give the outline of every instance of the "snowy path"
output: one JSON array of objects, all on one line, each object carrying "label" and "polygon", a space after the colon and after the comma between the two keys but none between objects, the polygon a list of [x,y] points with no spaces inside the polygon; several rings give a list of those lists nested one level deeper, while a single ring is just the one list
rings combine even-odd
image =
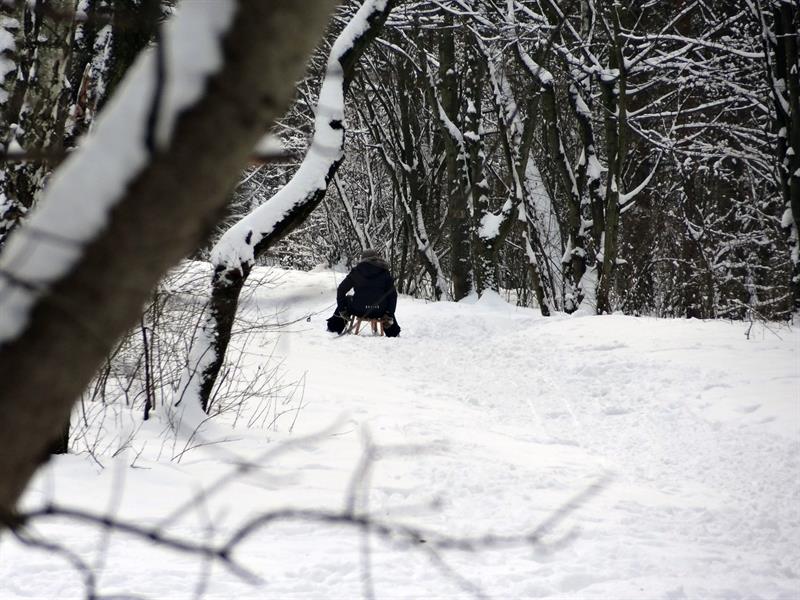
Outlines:
[{"label": "snowy path", "polygon": [[[305,377],[305,402],[293,434],[270,434],[271,439],[295,439],[347,416],[335,435],[309,441],[271,461],[263,473],[243,478],[170,529],[190,536],[205,535],[209,521],[199,513],[213,514],[218,536],[260,511],[286,506],[341,509],[367,434],[377,446],[396,448],[376,463],[366,494],[357,496],[357,506],[380,518],[458,536],[528,533],[579,493],[604,480],[604,487],[544,535],[541,546],[443,552],[448,565],[491,598],[616,598],[677,600],[683,598],[799,598],[800,588],[800,334],[783,328],[775,334],[757,327],[748,342],[743,324],[605,317],[544,317],[488,297],[477,304],[428,303],[401,298],[397,314],[404,331],[400,339],[329,335],[323,329],[337,274],[286,272],[277,288],[259,290],[249,305],[249,318],[292,320],[323,309],[310,323],[300,320],[272,346],[272,335],[246,348],[254,369],[271,351],[284,358],[287,378]],[[267,582],[254,588],[217,568],[208,585],[207,598],[356,598],[363,594],[362,537],[344,526],[289,522],[254,535],[236,555]],[[116,512],[152,523],[194,491],[188,482],[210,482],[226,469],[221,448],[193,449],[180,464],[142,460],[148,470],[125,470],[125,491]],[[107,552],[102,590],[139,593],[153,597],[192,597],[199,568],[193,559],[122,539]],[[462,598],[471,594],[432,563],[424,546],[408,549],[371,539],[371,568],[376,598]],[[65,597],[79,594],[80,584],[65,565],[56,582],[36,575],[53,562],[6,542],[0,549],[0,598]],[[97,491],[91,505],[105,509],[114,488],[113,468],[98,475],[86,459],[72,456],[58,462],[29,499],[53,493],[64,502],[85,502],[87,485]],[[256,456],[265,450],[263,431],[236,429],[237,440],[224,446],[240,456]],[[93,557],[96,543],[72,525],[58,525],[52,530]]]}]

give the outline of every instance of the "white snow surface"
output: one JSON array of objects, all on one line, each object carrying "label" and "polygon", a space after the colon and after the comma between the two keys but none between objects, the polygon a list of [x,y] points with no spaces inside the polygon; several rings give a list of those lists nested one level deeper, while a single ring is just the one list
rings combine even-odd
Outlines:
[{"label": "white snow surface", "polygon": [[[386,450],[356,503],[357,514],[456,536],[529,533],[571,499],[603,480],[605,485],[543,534],[540,545],[440,553],[449,566],[492,598],[701,599],[796,599],[800,590],[800,332],[780,325],[754,325],[747,340],[748,324],[608,316],[540,316],[536,310],[513,307],[494,294],[458,303],[429,303],[401,296],[396,313],[403,330],[400,338],[336,336],[323,330],[341,273],[321,269],[310,273],[271,269],[269,280],[280,276],[278,285],[262,286],[242,307],[246,317],[266,323],[298,321],[281,333],[260,332],[241,353],[248,374],[269,361],[282,360],[285,378],[305,378],[304,407],[278,421],[278,430],[232,428],[232,414],[205,422],[196,441],[207,443],[170,462],[187,444],[185,433],[164,437],[166,418],[160,406],[146,425],[124,409],[107,421],[97,451],[104,470],[85,454],[56,457],[37,477],[23,500],[28,508],[49,501],[116,516],[191,541],[222,540],[249,517],[280,507],[342,510],[367,437]],[[191,598],[205,585],[204,597],[218,599],[331,599],[363,597],[362,535],[348,526],[299,521],[280,522],[255,532],[233,555],[264,580],[259,584],[247,583],[216,565],[205,583],[203,561],[114,532],[108,538],[91,526],[53,520],[36,524],[36,531],[68,547],[100,570],[99,592],[155,598]],[[373,536],[370,556],[375,598],[472,598],[429,559],[429,542],[403,547]],[[0,544],[0,597],[4,599],[82,598],[81,578],[60,558],[26,548],[6,534]],[[249,460],[291,442],[253,473],[238,477],[202,502],[182,503],[245,460]],[[113,458],[111,437],[138,429],[128,450]],[[338,421],[334,429],[316,438],[303,438]],[[195,427],[203,415],[184,416]]]},{"label": "white snow surface", "polygon": [[[105,226],[110,212],[124,194],[126,187],[148,162],[145,141],[148,117],[152,106],[156,68],[155,53],[149,50],[141,55],[98,120],[92,134],[65,162],[54,174],[43,197],[27,220],[10,238],[0,259],[0,343],[15,338],[24,330],[31,309],[43,290],[66,274],[79,259],[85,246],[92,241]],[[197,0],[182,4],[178,16],[167,23],[164,36],[166,81],[158,122],[159,143],[165,144],[178,115],[199,98],[208,79],[221,65],[221,38],[232,21],[237,0]]]}]

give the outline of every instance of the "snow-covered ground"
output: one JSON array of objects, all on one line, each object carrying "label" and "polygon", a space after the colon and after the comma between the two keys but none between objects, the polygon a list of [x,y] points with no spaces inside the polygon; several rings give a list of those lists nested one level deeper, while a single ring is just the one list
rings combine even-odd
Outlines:
[{"label": "snow-covered ground", "polygon": [[[169,437],[162,414],[139,429],[126,452],[100,457],[104,470],[88,455],[61,456],[41,472],[24,503],[31,508],[45,501],[99,511],[197,543],[223,539],[254,515],[285,507],[342,511],[353,501],[356,515],[367,514],[382,523],[430,531],[430,539],[364,537],[355,526],[303,520],[281,521],[257,530],[236,549],[234,557],[263,580],[255,585],[215,564],[209,577],[204,559],[156,547],[135,538],[61,520],[39,521],[35,530],[70,548],[99,571],[100,592],[151,598],[320,598],[358,598],[365,592],[367,562],[375,598],[460,598],[482,593],[491,598],[731,599],[800,597],[800,331],[756,325],[746,339],[747,324],[605,316],[544,317],[488,296],[476,303],[428,303],[401,297],[398,307],[401,338],[333,336],[323,330],[340,272],[286,272],[277,286],[260,288],[245,307],[250,319],[298,321],[279,334],[261,333],[244,349],[248,370],[282,357],[285,380],[304,380],[303,408],[287,404],[277,429],[231,427],[233,414],[206,423],[190,445],[217,442],[185,451],[185,434]],[[64,559],[24,547],[7,535],[0,545],[0,598],[75,598],[83,595],[83,580]],[[537,545],[492,545],[472,551],[436,548],[437,534],[472,540],[490,534],[513,536],[537,531]],[[199,493],[243,461],[272,452],[258,468],[204,494]],[[380,448],[368,479],[356,476],[368,441]],[[121,410],[109,430],[140,425]]]}]

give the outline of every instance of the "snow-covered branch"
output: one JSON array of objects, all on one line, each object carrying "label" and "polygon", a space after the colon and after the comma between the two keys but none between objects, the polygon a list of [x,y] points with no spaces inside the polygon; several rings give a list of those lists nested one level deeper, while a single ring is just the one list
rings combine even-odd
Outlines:
[{"label": "snow-covered branch", "polygon": [[621,213],[625,212],[633,205],[632,201],[647,187],[658,170],[662,155],[659,154],[653,167],[647,176],[643,179],[641,183],[632,190],[628,192],[619,194],[619,203],[621,207]]}]

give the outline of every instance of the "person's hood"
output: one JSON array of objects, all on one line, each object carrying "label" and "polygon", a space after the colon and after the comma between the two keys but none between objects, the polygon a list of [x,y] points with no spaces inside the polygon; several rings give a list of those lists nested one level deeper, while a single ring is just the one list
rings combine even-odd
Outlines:
[{"label": "person's hood", "polygon": [[389,272],[389,265],[383,258],[376,256],[374,257],[368,257],[361,260],[355,268],[362,275],[366,277],[373,277],[385,271]]}]

